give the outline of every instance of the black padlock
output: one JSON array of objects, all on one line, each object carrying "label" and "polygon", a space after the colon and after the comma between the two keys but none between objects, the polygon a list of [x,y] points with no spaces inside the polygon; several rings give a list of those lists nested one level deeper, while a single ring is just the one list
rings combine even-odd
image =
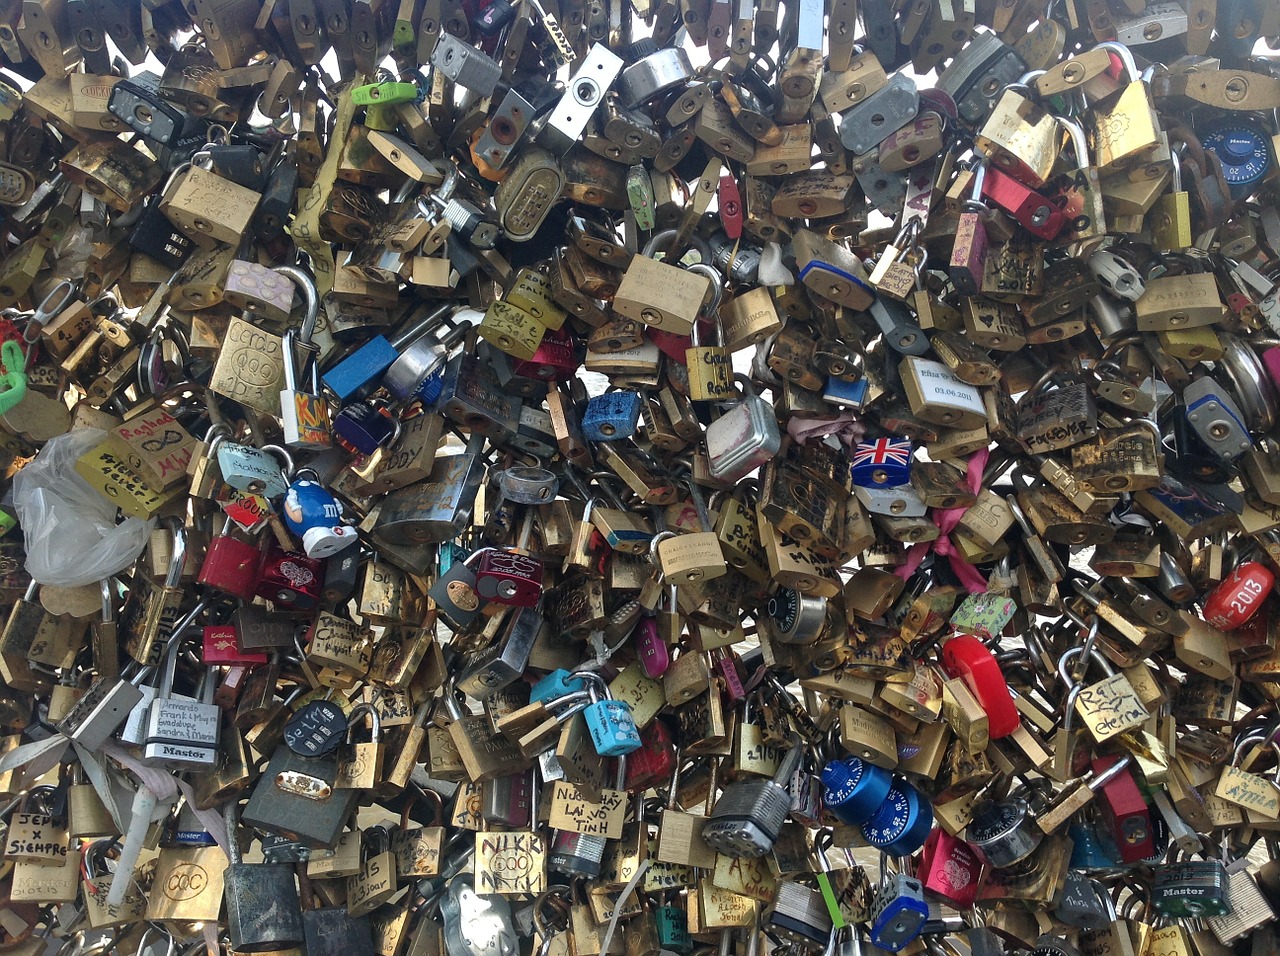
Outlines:
[{"label": "black padlock", "polygon": [[132,130],[159,145],[167,148],[175,146],[180,140],[193,134],[195,129],[203,127],[204,123],[176,107],[162,98],[159,91],[160,78],[153,73],[144,71],[124,80],[118,81],[112,89],[108,103],[108,110]]},{"label": "black padlock", "polygon": [[258,781],[243,811],[243,821],[259,830],[277,834],[315,846],[330,848],[336,845],[341,828],[347,821],[360,794],[359,790],[335,790],[333,786],[337,778],[337,763],[333,757],[314,758],[299,756],[282,743],[274,751],[265,771]]},{"label": "black padlock", "polygon": [[360,575],[361,563],[360,548],[348,548],[331,557],[326,561],[323,598],[326,603],[341,604],[350,599],[354,593]]},{"label": "black padlock", "polygon": [[96,11],[87,0],[67,0],[65,7],[69,30],[83,56],[85,73],[104,75],[111,73],[110,55],[105,44],[105,32]]},{"label": "black padlock", "polygon": [[296,162],[281,162],[271,172],[252,222],[253,228],[258,238],[265,242],[279,237],[282,233],[293,203],[298,183],[298,170]]},{"label": "black padlock", "polygon": [[345,905],[305,910],[302,915],[306,952],[312,956],[375,956],[370,922],[368,915],[352,919]]},{"label": "black padlock", "polygon": [[294,868],[286,863],[261,863],[249,864],[242,862],[237,834],[238,820],[238,804],[234,800],[224,809],[231,860],[223,875],[229,941],[234,951],[255,953],[286,949],[299,945],[304,938],[301,906],[295,882]]},{"label": "black padlock", "polygon": [[194,247],[194,241],[178,228],[160,211],[157,200],[153,198],[146,205],[135,223],[128,240],[130,249],[149,256],[168,268],[176,270],[188,256]]},{"label": "black padlock", "polygon": [[210,146],[196,155],[193,162],[225,179],[229,180],[256,192],[261,192],[266,185],[267,170],[261,154],[253,145],[232,145],[225,144]]}]

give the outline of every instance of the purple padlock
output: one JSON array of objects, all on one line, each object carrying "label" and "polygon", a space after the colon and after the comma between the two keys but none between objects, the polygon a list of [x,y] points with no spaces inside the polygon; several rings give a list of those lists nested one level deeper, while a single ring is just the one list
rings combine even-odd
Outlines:
[{"label": "purple padlock", "polygon": [[308,557],[321,559],[338,553],[357,542],[356,528],[342,524],[343,507],[321,483],[308,478],[297,478],[291,483],[285,496],[282,509],[287,528],[302,539],[304,551]]}]

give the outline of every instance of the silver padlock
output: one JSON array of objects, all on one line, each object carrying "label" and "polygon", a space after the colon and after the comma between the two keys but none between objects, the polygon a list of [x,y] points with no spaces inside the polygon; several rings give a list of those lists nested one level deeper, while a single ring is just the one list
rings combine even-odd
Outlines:
[{"label": "silver padlock", "polygon": [[885,86],[842,114],[839,131],[840,139],[845,148],[856,154],[861,154],[875,148],[890,135],[914,119],[918,112],[920,103],[919,91],[914,80],[902,73],[894,73]]}]

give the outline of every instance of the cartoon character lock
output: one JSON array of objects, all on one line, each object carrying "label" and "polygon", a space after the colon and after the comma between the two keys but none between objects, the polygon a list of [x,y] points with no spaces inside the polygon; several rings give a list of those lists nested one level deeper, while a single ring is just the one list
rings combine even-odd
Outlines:
[{"label": "cartoon character lock", "polygon": [[306,556],[319,559],[334,555],[357,542],[357,529],[341,524],[343,510],[341,505],[325,487],[315,480],[299,477],[290,484],[282,508],[284,517],[289,530],[301,538]]}]

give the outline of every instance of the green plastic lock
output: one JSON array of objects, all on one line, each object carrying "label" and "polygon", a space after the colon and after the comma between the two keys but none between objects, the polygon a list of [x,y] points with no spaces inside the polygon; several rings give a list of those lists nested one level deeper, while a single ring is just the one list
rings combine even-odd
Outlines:
[{"label": "green plastic lock", "polygon": [[0,357],[6,370],[0,377],[0,415],[6,414],[20,403],[25,396],[27,388],[27,377],[25,373],[25,356],[17,340],[8,340],[0,348]]},{"label": "green plastic lock", "polygon": [[392,82],[383,82],[356,87],[352,92],[352,101],[356,106],[392,105],[417,100],[418,88],[414,83]]}]

